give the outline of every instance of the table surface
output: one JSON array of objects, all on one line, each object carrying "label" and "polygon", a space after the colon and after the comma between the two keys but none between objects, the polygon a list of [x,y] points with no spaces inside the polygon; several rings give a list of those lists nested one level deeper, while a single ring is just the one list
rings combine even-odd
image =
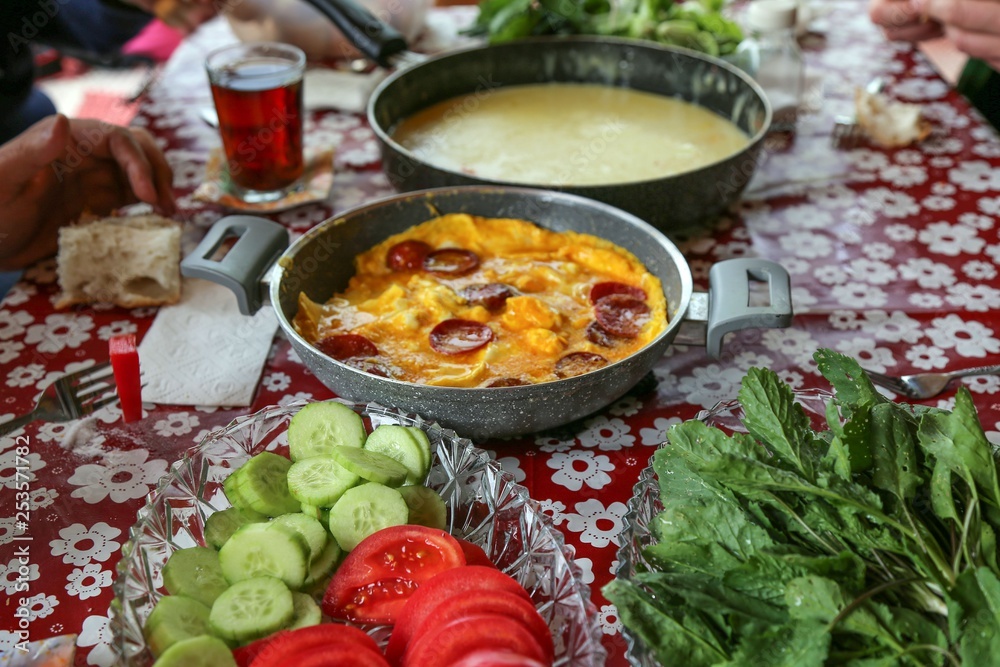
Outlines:
[{"label": "table surface", "polygon": [[[867,368],[894,373],[973,366],[1000,361],[1000,247],[996,234],[1000,205],[1000,139],[912,46],[887,43],[868,22],[861,0],[821,3],[832,13],[817,20],[803,40],[812,87],[796,133],[768,140],[758,172],[737,209],[708,228],[672,235],[689,260],[698,290],[705,290],[708,271],[715,261],[755,255],[782,262],[792,276],[795,319],[788,329],[742,331],[727,338],[721,359],[709,359],[703,349],[673,345],[655,365],[653,381],[558,435],[479,443],[528,489],[573,546],[597,608],[611,665],[626,665],[617,615],[599,591],[613,575],[622,519],[636,479],[669,426],[733,396],[750,366],[770,367],[795,388],[827,388],[811,357],[816,348],[827,347],[858,357]],[[287,340],[277,336],[267,360],[252,407],[233,409],[147,404],[143,421],[125,425],[116,407],[102,410],[81,439],[79,424],[33,424],[0,441],[0,584],[11,598],[26,597],[28,635],[31,640],[78,632],[77,665],[110,665],[108,614],[115,565],[143,499],[173,462],[208,433],[240,415],[298,399],[323,400],[333,395],[294,358]],[[0,305],[0,421],[29,410],[41,389],[60,373],[107,358],[107,338],[125,331],[145,335],[156,309],[79,308],[57,313],[51,303],[57,288],[52,260],[31,268]],[[195,34],[168,64],[136,121],[156,134],[175,170],[175,183],[189,240],[226,212],[190,197],[203,176],[207,153],[219,138],[197,115],[210,99],[198,60],[219,38],[207,30]],[[379,168],[377,142],[361,114],[312,112],[306,127],[310,142],[337,146],[334,185],[328,201],[271,216],[297,235],[338,212],[393,192]],[[921,146],[896,150],[832,148],[829,137],[834,115],[851,112],[853,90],[877,74],[887,78],[890,96],[921,105],[936,129]],[[1000,440],[1000,377],[966,379],[990,439]],[[0,605],[0,654],[15,650],[15,604]],[[470,17],[469,8],[435,9],[432,24],[439,33]],[[28,480],[27,512],[14,511],[18,472]],[[928,402],[950,408],[953,391]],[[17,558],[27,546],[26,571]]]}]

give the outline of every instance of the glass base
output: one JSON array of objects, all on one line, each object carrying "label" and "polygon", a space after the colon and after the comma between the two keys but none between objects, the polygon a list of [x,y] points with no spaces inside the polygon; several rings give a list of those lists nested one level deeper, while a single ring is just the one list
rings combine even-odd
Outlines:
[{"label": "glass base", "polygon": [[280,200],[289,195],[303,189],[301,181],[297,181],[282,189],[267,191],[262,191],[243,188],[232,182],[229,183],[228,191],[235,197],[244,202],[251,204],[259,204],[272,202]]}]

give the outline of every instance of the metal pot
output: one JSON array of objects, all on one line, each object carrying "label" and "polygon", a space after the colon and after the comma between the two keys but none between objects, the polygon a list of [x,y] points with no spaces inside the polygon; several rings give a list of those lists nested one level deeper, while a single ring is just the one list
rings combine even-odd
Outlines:
[{"label": "metal pot", "polygon": [[[560,190],[602,201],[631,212],[661,230],[672,231],[717,218],[738,200],[758,166],[760,149],[771,122],[772,111],[765,93],[748,74],[723,60],[681,48],[634,40],[586,36],[536,38],[451,51],[424,60],[407,52],[404,39],[350,0],[307,0],[336,23],[368,58],[382,65],[404,64],[375,89],[368,104],[367,118],[380,143],[383,169],[395,189],[403,191],[468,184],[512,185]],[[622,87],[678,98],[701,106],[733,122],[751,138],[745,149],[712,164],[664,178],[608,185],[558,186],[486,180],[426,163],[392,139],[392,132],[400,121],[436,103],[465,94],[486,94],[495,87],[552,82],[590,83]]]},{"label": "metal pot", "polygon": [[[350,210],[313,228],[285,250],[288,231],[269,220],[247,216],[231,216],[218,221],[182,265],[183,274],[216,281],[236,291],[242,313],[251,314],[261,307],[266,291],[280,326],[303,362],[337,396],[356,401],[372,401],[417,413],[474,440],[521,435],[559,426],[591,413],[619,398],[649,372],[671,342],[702,342],[711,356],[719,356],[724,334],[743,328],[788,326],[792,319],[789,275],[780,265],[761,259],[738,259],[721,262],[711,268],[709,292],[694,292],[689,266],[676,246],[660,232],[636,217],[608,205],[570,194],[524,188],[465,186],[398,195]],[[371,375],[326,356],[300,336],[291,323],[297,311],[300,291],[319,303],[344,290],[354,272],[353,258],[386,238],[446,212],[525,219],[555,231],[572,230],[605,238],[632,252],[662,283],[668,305],[669,324],[662,334],[633,355],[587,374],[542,384],[496,388],[459,388],[428,386]],[[769,283],[770,305],[750,306],[750,279]],[[234,236],[240,237],[220,262],[213,258],[221,243]]]}]

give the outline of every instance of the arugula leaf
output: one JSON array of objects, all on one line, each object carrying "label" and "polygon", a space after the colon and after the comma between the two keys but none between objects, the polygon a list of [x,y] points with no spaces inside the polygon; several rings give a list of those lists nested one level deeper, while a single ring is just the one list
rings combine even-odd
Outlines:
[{"label": "arugula leaf", "polygon": [[773,373],[751,367],[743,381],[738,397],[745,414],[743,423],[753,437],[762,442],[766,442],[779,460],[786,461],[807,479],[814,481],[815,440],[812,434],[810,420],[800,405],[795,403],[793,391]]}]

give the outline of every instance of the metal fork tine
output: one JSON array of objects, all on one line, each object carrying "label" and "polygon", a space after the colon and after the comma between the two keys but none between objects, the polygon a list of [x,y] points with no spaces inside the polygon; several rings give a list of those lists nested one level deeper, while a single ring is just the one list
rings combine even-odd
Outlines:
[{"label": "metal fork tine", "polygon": [[103,398],[80,405],[83,414],[90,414],[108,405],[118,401],[118,396],[115,392]]},{"label": "metal fork tine", "polygon": [[909,395],[909,388],[897,378],[866,369],[864,371],[874,383],[898,393]]}]

